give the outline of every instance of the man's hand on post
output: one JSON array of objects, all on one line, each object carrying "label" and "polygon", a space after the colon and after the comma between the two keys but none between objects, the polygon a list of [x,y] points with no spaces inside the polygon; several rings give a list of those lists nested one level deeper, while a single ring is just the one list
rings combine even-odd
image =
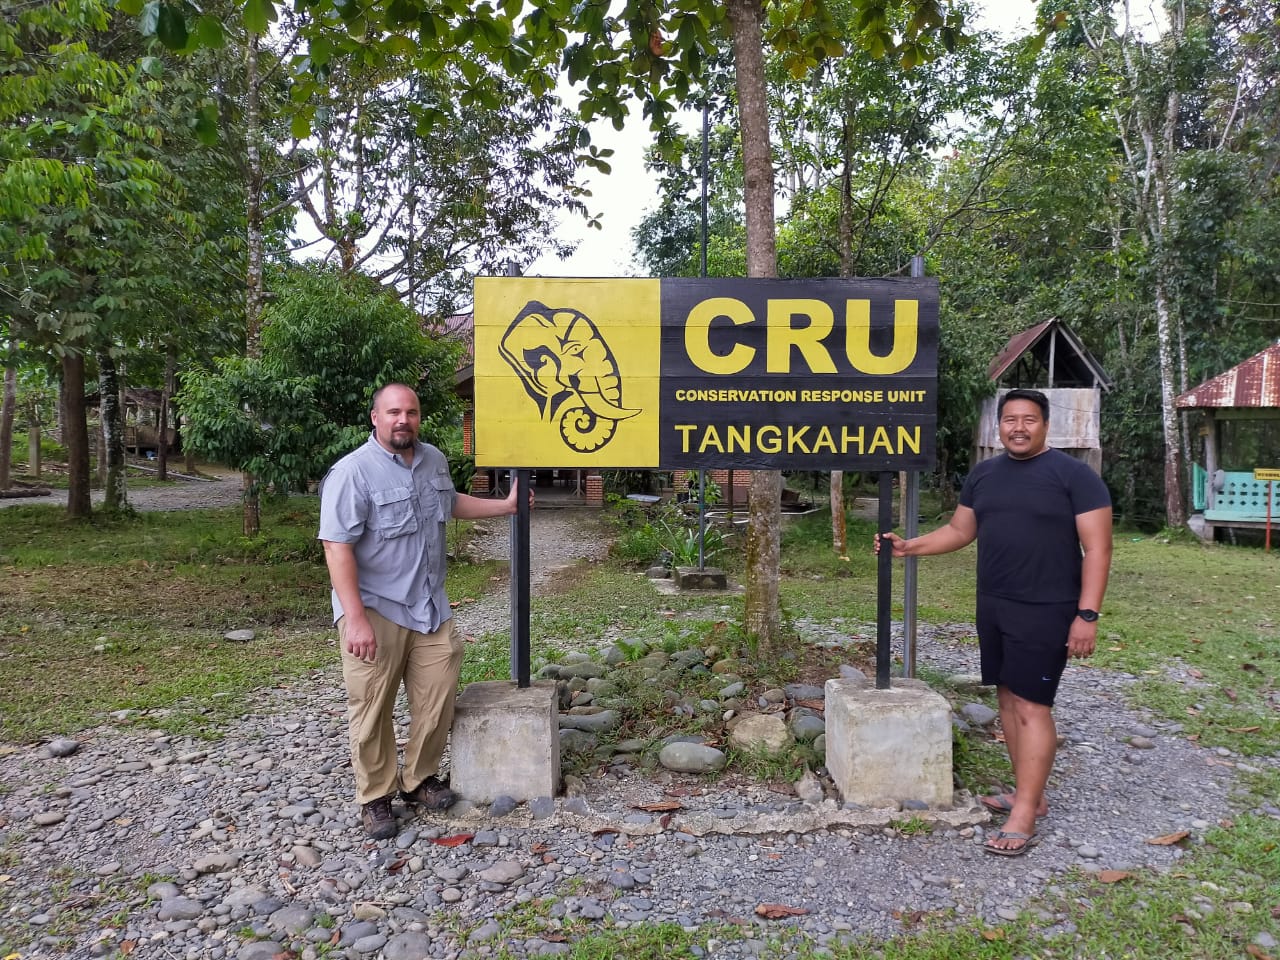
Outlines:
[{"label": "man's hand on post", "polygon": [[892,556],[896,558],[902,558],[907,556],[906,545],[907,541],[896,534],[890,532],[875,534],[874,545],[874,552],[878,555],[880,551],[882,540],[886,541],[890,544],[892,551]]},{"label": "man's hand on post", "polygon": [[[518,500],[520,485],[519,480],[513,478],[511,489],[505,500],[509,513],[513,515],[518,512]],[[534,505],[534,493],[532,483],[528,493],[528,503],[531,510]]]}]

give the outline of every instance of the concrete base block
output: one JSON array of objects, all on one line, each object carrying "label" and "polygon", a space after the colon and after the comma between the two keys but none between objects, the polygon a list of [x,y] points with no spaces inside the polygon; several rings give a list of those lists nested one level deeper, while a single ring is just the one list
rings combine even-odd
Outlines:
[{"label": "concrete base block", "polygon": [[949,809],[953,803],[952,738],[951,711],[947,700],[919,680],[893,678],[891,689],[879,690],[867,679],[833,679],[826,681],[826,765],[844,801],[870,806],[885,806],[909,800],[923,801],[934,809]]},{"label": "concrete base block", "polygon": [[676,585],[681,590],[724,590],[727,586],[727,577],[723,570],[716,568],[679,567],[674,568],[673,575]]},{"label": "concrete base block", "polygon": [[520,801],[556,795],[560,785],[560,745],[555,682],[540,682],[523,689],[510,680],[469,683],[457,698],[451,738],[450,786],[460,797],[478,803],[489,803],[501,795]]}]

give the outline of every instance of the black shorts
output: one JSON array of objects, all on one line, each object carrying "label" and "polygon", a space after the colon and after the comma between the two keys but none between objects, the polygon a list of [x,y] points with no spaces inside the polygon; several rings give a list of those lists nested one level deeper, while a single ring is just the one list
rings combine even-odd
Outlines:
[{"label": "black shorts", "polygon": [[1077,603],[1027,603],[981,594],[977,598],[977,621],[981,658],[981,675],[983,684],[1005,686],[1022,699],[1052,707],[1068,656],[1067,643],[1070,627],[1076,615]]}]

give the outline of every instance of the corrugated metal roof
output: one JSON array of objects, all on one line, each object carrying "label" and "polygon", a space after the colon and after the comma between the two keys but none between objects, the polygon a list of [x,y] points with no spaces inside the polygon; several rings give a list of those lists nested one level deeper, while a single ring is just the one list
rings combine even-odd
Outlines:
[{"label": "corrugated metal roof", "polygon": [[1221,374],[1178,396],[1175,401],[1176,407],[1191,409],[1214,408],[1280,408],[1280,343],[1276,343]]},{"label": "corrugated metal roof", "polygon": [[[1065,322],[1057,318],[1051,318],[1012,336],[989,366],[988,376],[997,383],[1024,355],[1033,354],[1047,367],[1049,350],[1046,339],[1055,329],[1070,349],[1056,359],[1057,377],[1064,381],[1073,380],[1086,387],[1100,387],[1108,392],[1112,385],[1104,370],[1078,337]],[[1063,381],[1050,386],[1064,386]]]},{"label": "corrugated metal roof", "polygon": [[991,362],[988,372],[990,379],[996,380],[1027,350],[1046,332],[1054,320],[1050,319],[1014,335]]}]

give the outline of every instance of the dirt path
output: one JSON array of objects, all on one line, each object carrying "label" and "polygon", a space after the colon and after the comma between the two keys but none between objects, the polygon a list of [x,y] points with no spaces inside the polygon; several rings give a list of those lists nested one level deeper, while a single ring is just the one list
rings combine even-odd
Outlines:
[{"label": "dirt path", "polygon": [[[206,466],[201,468],[203,479],[191,480],[174,479],[165,484],[131,486],[130,482],[138,478],[132,472],[126,481],[128,503],[134,509],[140,511],[168,511],[215,508],[239,503],[241,490],[241,475],[223,468]],[[9,498],[0,498],[0,508],[36,504],[66,506],[68,495],[66,489],[53,489],[48,496]],[[104,490],[94,488],[91,492],[91,501],[96,506],[103,502]]]}]

